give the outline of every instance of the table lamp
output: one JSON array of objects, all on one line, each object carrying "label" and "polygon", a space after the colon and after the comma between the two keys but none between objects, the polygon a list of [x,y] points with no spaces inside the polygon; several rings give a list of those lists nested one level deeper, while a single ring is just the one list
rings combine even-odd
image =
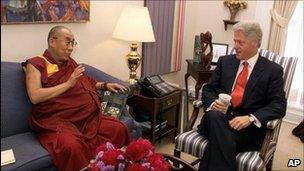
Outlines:
[{"label": "table lamp", "polygon": [[152,26],[149,14],[147,7],[133,6],[131,7],[125,7],[122,12],[118,20],[112,36],[114,38],[130,42],[131,44],[130,46],[131,50],[129,54],[127,54],[127,63],[130,70],[129,79],[128,81],[131,85],[137,82],[136,79],[136,70],[140,64],[141,60],[141,56],[137,51],[139,41],[140,42],[154,42],[155,40]]}]

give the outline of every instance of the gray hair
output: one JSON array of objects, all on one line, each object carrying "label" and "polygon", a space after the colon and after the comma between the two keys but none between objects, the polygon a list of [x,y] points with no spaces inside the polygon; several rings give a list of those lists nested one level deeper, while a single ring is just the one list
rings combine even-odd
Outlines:
[{"label": "gray hair", "polygon": [[259,46],[261,45],[262,37],[263,35],[261,27],[259,23],[251,21],[241,21],[233,26],[233,30],[236,31],[243,31],[244,35],[247,37],[251,37],[257,39]]}]

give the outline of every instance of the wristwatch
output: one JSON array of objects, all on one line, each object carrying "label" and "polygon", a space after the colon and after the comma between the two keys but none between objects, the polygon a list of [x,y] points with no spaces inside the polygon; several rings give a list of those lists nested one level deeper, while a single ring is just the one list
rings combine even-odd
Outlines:
[{"label": "wristwatch", "polygon": [[253,118],[250,114],[249,116],[249,119],[250,123],[251,123],[255,121],[254,116]]}]

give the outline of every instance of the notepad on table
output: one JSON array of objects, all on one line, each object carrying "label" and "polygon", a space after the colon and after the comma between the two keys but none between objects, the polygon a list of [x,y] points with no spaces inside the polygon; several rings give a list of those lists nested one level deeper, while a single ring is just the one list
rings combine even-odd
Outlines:
[{"label": "notepad on table", "polygon": [[16,162],[15,161],[15,159],[14,154],[12,149],[8,149],[10,150],[1,151],[1,166],[6,165],[12,163]]}]

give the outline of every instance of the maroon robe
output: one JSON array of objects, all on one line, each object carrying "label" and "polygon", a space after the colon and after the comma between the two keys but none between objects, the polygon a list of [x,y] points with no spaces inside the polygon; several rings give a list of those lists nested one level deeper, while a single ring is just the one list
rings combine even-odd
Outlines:
[{"label": "maroon robe", "polygon": [[[56,97],[40,103],[33,105],[32,111],[30,117],[30,125],[32,129],[38,133],[39,141],[50,153],[58,170],[66,171],[71,170],[78,170],[84,167],[89,163],[90,159],[94,159],[95,155],[95,149],[102,143],[109,141],[119,147],[126,146],[130,140],[130,136],[127,127],[121,122],[116,119],[103,115],[100,111],[100,101],[95,87],[96,81],[84,74],[73,87]],[[46,50],[43,55],[46,58],[36,57],[32,58],[23,63],[24,67],[29,62],[41,72],[42,87],[46,88],[55,86],[62,83],[66,82],[78,64],[72,58],[60,65],[51,57],[50,53]],[[53,74],[48,76],[47,67],[47,63],[45,59],[52,64],[57,64],[59,70]]]}]

